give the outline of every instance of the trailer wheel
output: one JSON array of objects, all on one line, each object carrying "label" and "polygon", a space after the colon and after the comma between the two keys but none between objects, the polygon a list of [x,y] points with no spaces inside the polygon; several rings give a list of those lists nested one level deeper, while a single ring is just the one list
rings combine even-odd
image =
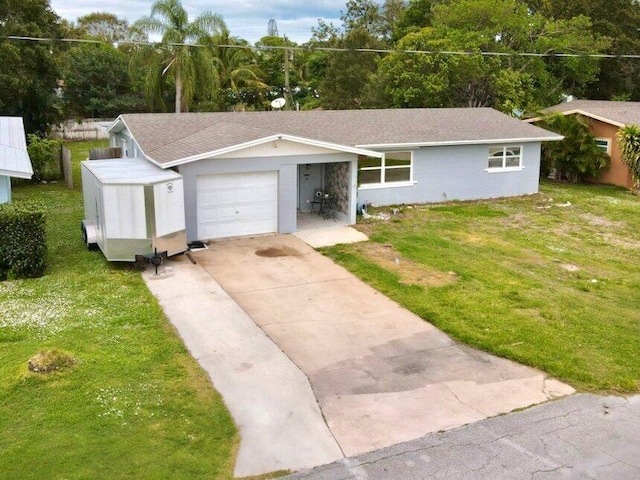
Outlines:
[{"label": "trailer wheel", "polygon": [[83,242],[84,242],[88,250],[93,251],[97,249],[98,247],[97,243],[90,243],[88,239],[88,236],[86,227],[83,222],[81,226]]}]

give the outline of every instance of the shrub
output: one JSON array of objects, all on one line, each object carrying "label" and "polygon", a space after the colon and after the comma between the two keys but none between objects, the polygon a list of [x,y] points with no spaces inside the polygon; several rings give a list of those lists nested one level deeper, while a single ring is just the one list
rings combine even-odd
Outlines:
[{"label": "shrub", "polygon": [[604,152],[597,146],[595,138],[590,132],[587,123],[579,117],[574,115],[564,115],[555,113],[543,118],[541,126],[564,136],[563,141],[548,142],[543,147],[542,153],[541,174],[545,177],[551,170],[555,170],[557,179],[577,182],[592,178],[598,177],[601,170],[609,165],[610,161],[609,155]]},{"label": "shrub", "polygon": [[0,205],[0,281],[9,278],[25,278],[42,276],[46,268],[46,260],[47,250],[46,241],[45,208],[42,204],[31,202],[21,202]]},{"label": "shrub", "polygon": [[617,135],[622,151],[622,162],[630,169],[636,188],[640,190],[640,127],[633,125],[627,125],[620,130]]},{"label": "shrub", "polygon": [[60,162],[60,155],[62,144],[62,140],[44,139],[36,135],[28,134],[28,152],[30,157],[34,172],[32,179],[33,182],[59,180],[62,176]]}]

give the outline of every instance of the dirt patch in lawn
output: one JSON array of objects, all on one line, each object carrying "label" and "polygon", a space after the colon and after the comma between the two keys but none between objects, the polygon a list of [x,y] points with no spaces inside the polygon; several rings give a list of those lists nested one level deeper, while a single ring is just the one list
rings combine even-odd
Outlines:
[{"label": "dirt patch in lawn", "polygon": [[581,218],[585,220],[592,225],[596,226],[613,227],[622,228],[626,226],[626,222],[622,221],[614,221],[598,216],[588,213],[581,215]]},{"label": "dirt patch in lawn", "polygon": [[438,287],[448,285],[456,281],[459,276],[454,272],[443,272],[439,270],[430,268],[403,256],[391,245],[372,242],[361,243],[354,247],[358,251],[383,268],[400,276],[399,283],[407,285],[417,285],[425,287]]},{"label": "dirt patch in lawn", "polygon": [[571,272],[576,272],[580,270],[580,269],[577,265],[571,264],[560,264],[560,267],[565,270]]},{"label": "dirt patch in lawn", "polygon": [[601,235],[604,240],[612,245],[630,249],[640,249],[640,241],[636,241],[628,238],[623,238],[613,234],[606,233]]}]

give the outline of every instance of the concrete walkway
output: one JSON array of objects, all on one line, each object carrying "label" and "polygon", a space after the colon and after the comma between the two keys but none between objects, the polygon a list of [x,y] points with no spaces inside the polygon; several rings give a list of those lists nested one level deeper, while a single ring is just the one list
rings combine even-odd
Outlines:
[{"label": "concrete walkway", "polygon": [[220,392],[240,431],[241,440],[234,475],[242,477],[280,470],[298,470],[328,463],[344,456],[325,423],[307,378],[226,293],[200,265],[193,265],[183,256],[167,262],[170,273],[156,277],[150,268],[143,276],[150,290],[158,299],[164,311],[183,339],[186,346],[210,377],[216,389]]},{"label": "concrete walkway", "polygon": [[[382,295],[292,235],[279,235],[214,242],[208,250],[193,255],[206,270],[262,329],[300,368],[308,377],[331,432],[346,455],[351,456],[421,437],[428,433],[452,428],[573,393],[572,387],[546,377],[544,373],[458,344],[436,328]],[[314,443],[314,436],[309,432],[300,445]]]},{"label": "concrete walkway", "polygon": [[369,240],[368,237],[363,233],[350,226],[337,226],[333,227],[317,228],[295,232],[293,235],[312,247],[316,248],[332,246],[339,244],[355,243]]},{"label": "concrete walkway", "polygon": [[343,459],[331,464],[285,478],[314,480],[421,479],[552,479],[556,478],[630,480],[640,479],[640,396],[625,398],[579,394],[522,411],[481,421],[461,428],[427,435],[419,439],[352,458]]}]

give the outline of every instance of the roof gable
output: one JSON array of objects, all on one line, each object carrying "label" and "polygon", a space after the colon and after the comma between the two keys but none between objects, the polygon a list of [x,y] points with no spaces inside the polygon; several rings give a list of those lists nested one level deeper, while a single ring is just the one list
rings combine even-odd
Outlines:
[{"label": "roof gable", "polygon": [[109,127],[114,132],[126,125],[146,156],[156,163],[165,167],[218,155],[222,152],[280,135],[309,144],[332,145],[334,149],[382,150],[407,146],[447,145],[465,143],[485,143],[505,141],[528,141],[561,140],[559,135],[525,123],[489,108],[450,109],[395,109],[326,111],[228,112],[167,114],[129,114],[118,117],[122,127]]},{"label": "roof gable", "polygon": [[[592,118],[620,127],[633,124],[640,125],[640,102],[625,102],[594,100],[575,100],[570,102],[566,102],[544,109],[543,112],[548,113],[558,112],[565,115],[578,114]],[[540,118],[528,120],[535,121]]]}]

